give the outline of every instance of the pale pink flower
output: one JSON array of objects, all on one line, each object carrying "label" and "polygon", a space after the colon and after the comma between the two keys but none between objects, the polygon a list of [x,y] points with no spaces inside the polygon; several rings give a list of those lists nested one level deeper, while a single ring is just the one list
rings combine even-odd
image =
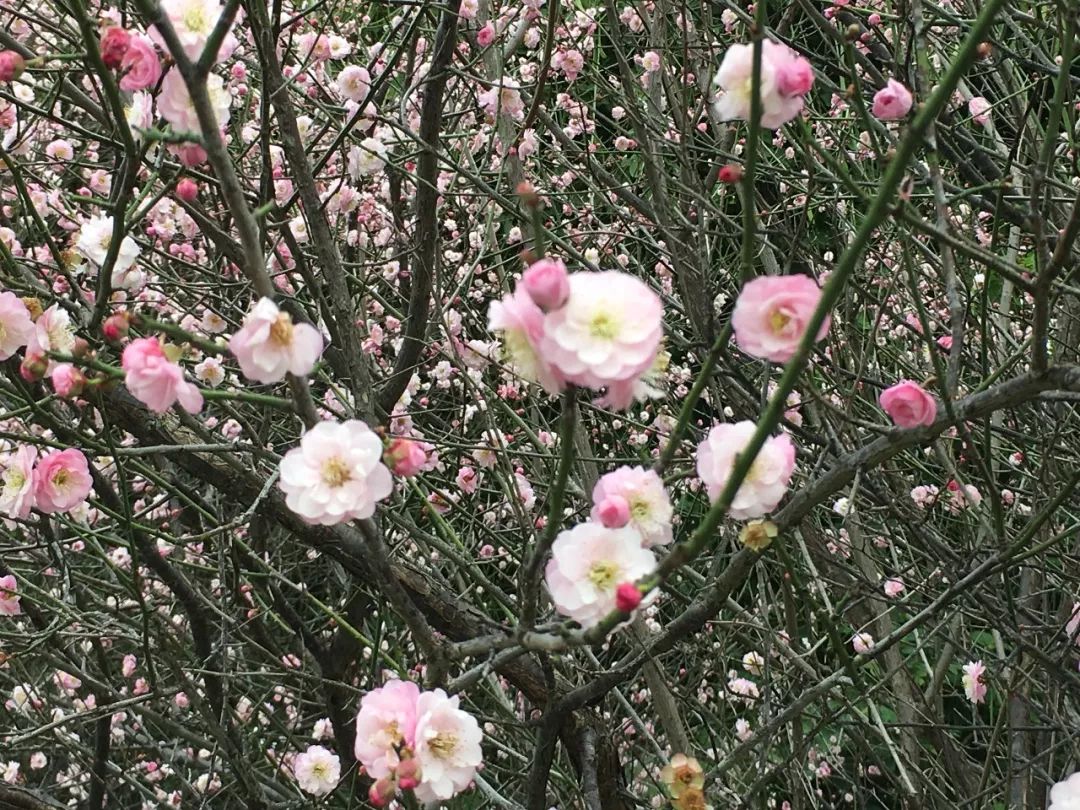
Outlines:
[{"label": "pale pink flower", "polygon": [[120,68],[122,75],[119,84],[120,89],[126,92],[138,91],[154,87],[162,75],[161,64],[153,43],[148,37],[137,33],[131,39],[121,61]]},{"label": "pale pink flower", "polygon": [[30,342],[34,334],[35,328],[28,309],[16,295],[9,291],[0,292],[0,360],[7,360],[19,350]]},{"label": "pale pink flower", "polygon": [[271,383],[280,381],[289,373],[300,377],[310,373],[321,355],[323,348],[323,335],[313,326],[306,323],[294,323],[290,315],[282,310],[269,297],[262,297],[246,317],[243,326],[229,339],[229,349],[236,357],[245,376],[260,383]]},{"label": "pale pink flower", "polygon": [[345,98],[356,103],[362,103],[369,94],[371,81],[369,72],[365,67],[351,65],[342,69],[336,78],[336,86],[339,93]]},{"label": "pale pink flower", "polygon": [[287,506],[308,523],[331,525],[355,519],[367,519],[374,513],[376,503],[389,496],[393,488],[391,473],[382,462],[382,444],[378,436],[361,420],[349,420],[341,423],[326,421],[319,423],[305,433],[299,446],[289,451],[281,461],[279,487],[285,493]]},{"label": "pale pink flower", "polygon": [[36,447],[29,445],[21,445],[16,452],[9,456],[3,475],[3,487],[0,491],[0,511],[13,519],[26,519],[34,505],[34,488],[33,469],[38,453]]},{"label": "pale pink flower", "polygon": [[185,380],[183,370],[166,355],[161,343],[155,338],[140,338],[129,343],[122,353],[121,364],[125,372],[125,384],[131,393],[151,410],[157,413],[168,411],[178,400],[182,408],[190,413],[198,413],[203,405],[203,397],[198,388]]},{"label": "pale pink flower", "polygon": [[[795,466],[795,446],[787,433],[766,440],[732,500],[728,512],[731,517],[740,520],[762,517],[777,507],[788,488]],[[738,456],[749,442],[757,427],[750,420],[736,423],[723,423],[715,425],[697,449],[697,473],[707,487],[710,499],[716,501],[729,480]]]},{"label": "pale pink flower", "polygon": [[855,633],[851,640],[854,651],[858,654],[866,654],[872,650],[875,644],[875,641],[872,635],[866,632]]},{"label": "pale pink flower", "polygon": [[967,699],[974,704],[978,704],[984,702],[988,687],[980,680],[985,673],[985,667],[981,661],[976,661],[964,664],[962,681]]},{"label": "pale pink flower", "polygon": [[935,420],[937,412],[936,400],[917,383],[907,380],[902,380],[881,393],[879,400],[881,407],[900,428],[912,428],[931,425]]},{"label": "pale pink flower", "polygon": [[1049,795],[1050,804],[1047,810],[1080,810],[1080,771],[1055,784],[1051,789]]},{"label": "pale pink flower", "polygon": [[[762,105],[761,126],[774,130],[799,115],[803,108],[805,95],[813,84],[813,71],[808,61],[783,44],[765,40],[762,44],[762,53],[760,79],[760,94]],[[743,119],[748,121],[751,117],[753,70],[753,46],[749,44],[738,44],[730,47],[725,55],[714,81],[721,91],[715,105],[715,112],[721,120]]]},{"label": "pale pink flower", "polygon": [[383,686],[364,695],[356,721],[356,728],[354,752],[356,759],[373,779],[379,779],[389,776],[399,765],[399,752],[402,747],[414,748],[416,743],[417,705],[420,695],[419,687],[411,681],[391,680]]},{"label": "pale pink flower", "polygon": [[293,774],[300,788],[311,795],[322,796],[332,792],[340,779],[340,761],[338,756],[321,746],[309,746],[305,752],[296,755],[293,761]]},{"label": "pale pink flower", "polygon": [[85,455],[79,450],[70,448],[63,450],[53,450],[40,458],[33,470],[34,505],[40,511],[47,514],[71,510],[85,501],[92,487],[92,480]]},{"label": "pale pink flower", "polygon": [[889,121],[902,119],[907,116],[913,104],[913,98],[911,92],[902,84],[890,78],[885,87],[877,91],[873,98],[872,114],[879,119]]},{"label": "pale pink flower", "polygon": [[559,393],[565,386],[565,382],[558,373],[540,353],[539,348],[544,329],[544,314],[523,288],[519,288],[499,301],[492,301],[489,310],[489,330],[501,333],[503,350],[508,365],[523,379],[538,383],[550,393]]},{"label": "pale pink flower", "polygon": [[558,259],[541,259],[531,265],[524,273],[520,285],[541,310],[547,312],[561,308],[566,302],[570,294],[570,281],[564,263]]},{"label": "pale pink flower", "polygon": [[950,498],[949,507],[951,511],[958,512],[970,507],[976,507],[981,503],[983,496],[976,486],[972,484],[967,484],[962,486],[954,485],[950,487]]},{"label": "pale pink flower", "polygon": [[[201,133],[198,117],[184,81],[178,69],[173,68],[166,75],[161,86],[161,92],[158,98],[158,111],[177,133]],[[210,73],[206,81],[206,86],[217,125],[221,127],[227,126],[230,116],[231,97],[222,78],[214,73]]]},{"label": "pale pink flower", "polygon": [[517,80],[507,77],[501,77],[498,85],[493,85],[487,90],[479,94],[477,100],[480,105],[488,115],[502,114],[513,119],[523,118],[524,112],[524,105]]},{"label": "pale pink flower", "polygon": [[628,408],[633,399],[634,383],[651,369],[657,358],[662,338],[662,306],[659,296],[640,280],[628,274],[615,271],[574,273],[569,277],[570,294],[565,306],[547,314],[539,352],[567,381],[579,386],[595,389],[608,388],[607,403],[617,410]]},{"label": "pale pink flower", "polygon": [[973,121],[978,124],[985,127],[990,123],[990,114],[992,106],[988,100],[981,96],[976,96],[969,100],[968,105],[968,109]]},{"label": "pale pink flower", "polygon": [[63,354],[70,354],[75,344],[75,336],[69,313],[55,304],[44,311],[37,319],[34,324],[34,333],[27,346],[27,355],[43,355],[48,352],[53,352]]},{"label": "pale pink flower", "polygon": [[[732,320],[736,341],[741,349],[752,356],[780,363],[787,362],[793,356],[807,329],[810,320],[821,299],[821,290],[812,278],[802,275],[762,276],[749,281],[740,292],[733,311]],[[816,335],[818,341],[825,337],[830,325],[830,316],[826,315]]]},{"label": "pale pink flower", "polygon": [[[178,37],[184,53],[192,60],[198,59],[201,55],[207,40],[222,15],[224,8],[218,0],[164,0],[160,6],[172,25]],[[221,62],[228,58],[237,46],[236,38],[230,31],[224,39],[214,61]],[[152,27],[149,34],[158,45],[167,50],[163,39],[157,29]]]},{"label": "pale pink flower", "polygon": [[1074,602],[1072,608],[1072,612],[1069,619],[1066,624],[1065,630],[1068,637],[1073,640],[1073,643],[1080,647],[1080,602]]},{"label": "pale pink flower", "polygon": [[496,34],[494,26],[489,20],[484,26],[477,31],[476,35],[477,43],[482,47],[487,47],[494,41]]},{"label": "pale pink flower", "polygon": [[652,470],[637,466],[633,467],[625,466],[606,474],[599,479],[592,492],[593,503],[592,520],[598,520],[610,528],[620,528],[603,520],[603,503],[613,499],[621,500],[627,506],[627,520],[620,525],[629,525],[638,531],[645,546],[649,547],[670,543],[672,539],[672,523],[673,509],[667,492],[659,475]]},{"label": "pale pink flower", "polygon": [[467,494],[471,494],[475,492],[479,483],[479,476],[475,470],[469,466],[462,466],[459,470],[456,476],[456,481],[461,490]]},{"label": "pale pink flower", "polygon": [[651,551],[643,547],[641,535],[633,528],[609,529],[597,523],[586,522],[560,533],[553,543],[551,557],[547,564],[545,575],[547,587],[557,611],[573,619],[586,628],[594,626],[617,607],[617,587],[624,582],[633,582],[655,570],[655,560]]},{"label": "pale pink flower", "polygon": [[12,616],[21,614],[20,596],[17,593],[17,581],[15,575],[7,575],[0,578],[0,615]]},{"label": "pale pink flower", "polygon": [[123,677],[128,678],[136,671],[138,662],[136,657],[132,654],[128,654],[124,656],[122,663],[122,673]]},{"label": "pale pink flower", "polygon": [[441,688],[421,693],[416,703],[415,756],[420,769],[420,783],[414,787],[414,794],[419,801],[429,805],[448,800],[469,786],[483,758],[481,743],[483,736],[475,717],[459,708],[460,696],[449,697]]},{"label": "pale pink flower", "polygon": [[66,399],[80,395],[87,380],[80,370],[70,363],[58,363],[52,369],[49,376],[54,390],[59,397]]},{"label": "pale pink flower", "polygon": [[905,584],[902,579],[896,578],[890,578],[884,582],[883,588],[885,595],[890,598],[895,598],[905,591]]}]

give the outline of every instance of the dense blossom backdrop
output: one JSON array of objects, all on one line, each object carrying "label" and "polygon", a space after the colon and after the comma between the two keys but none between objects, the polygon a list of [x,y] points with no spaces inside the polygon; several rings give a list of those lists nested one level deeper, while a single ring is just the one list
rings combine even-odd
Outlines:
[{"label": "dense blossom backdrop", "polygon": [[0,0],[0,806],[20,808],[294,807],[627,808],[1080,808],[1080,485],[1079,8],[1068,0],[585,1],[243,0]]}]

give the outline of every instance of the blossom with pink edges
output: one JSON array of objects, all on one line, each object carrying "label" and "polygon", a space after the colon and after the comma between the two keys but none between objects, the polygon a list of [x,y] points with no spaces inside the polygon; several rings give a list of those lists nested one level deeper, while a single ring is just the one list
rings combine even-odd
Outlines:
[{"label": "blossom with pink edges", "polygon": [[520,285],[541,310],[548,312],[562,307],[566,302],[570,294],[570,286],[569,277],[565,265],[560,259],[548,259],[538,260],[524,271]]},{"label": "blossom with pink edges", "polygon": [[125,384],[130,392],[153,412],[162,413],[169,410],[177,401],[188,413],[198,413],[203,405],[203,396],[197,387],[184,379],[184,373],[180,366],[167,356],[160,341],[155,338],[139,338],[129,343],[122,353],[121,365],[125,372]]},{"label": "blossom with pink edges", "polygon": [[402,748],[413,748],[416,743],[417,704],[420,694],[420,688],[412,681],[392,680],[381,687],[373,690],[363,696],[356,722],[354,753],[356,759],[373,779],[379,779],[389,776],[399,764],[399,753]]},{"label": "blossom with pink edges", "polygon": [[0,360],[7,360],[19,350],[30,342],[34,334],[35,327],[29,311],[20,298],[10,291],[0,292]]},{"label": "blossom with pink edges", "polygon": [[17,581],[15,576],[10,574],[0,578],[0,615],[12,616],[21,614],[22,611],[20,602],[20,598],[17,592]]},{"label": "blossom with pink edges", "polygon": [[[193,61],[199,59],[209,36],[224,12],[224,8],[218,0],[165,0],[161,4],[161,8],[171,24],[187,57]],[[238,43],[235,36],[230,32],[224,38],[214,60],[215,64],[230,58]],[[150,35],[154,42],[167,50],[164,40],[155,27],[150,27]]]},{"label": "blossom with pink edges", "polygon": [[[765,40],[762,44],[760,80],[760,94],[762,111],[761,126],[773,130],[798,116],[803,109],[805,94],[811,89],[814,77],[812,68],[807,60],[783,44]],[[750,119],[752,106],[753,46],[749,44],[737,44],[730,47],[725,54],[714,82],[721,91],[713,108],[721,120]]]},{"label": "blossom with pink edges", "polygon": [[615,271],[579,272],[569,275],[570,294],[565,306],[547,314],[538,351],[567,382],[590,389],[612,388],[608,393],[609,404],[616,409],[627,408],[633,399],[634,383],[652,368],[660,349],[663,334],[662,305],[659,296],[642,281],[628,274]]},{"label": "blossom with pink edges", "polygon": [[47,514],[69,511],[85,501],[92,487],[92,480],[85,455],[78,449],[71,448],[63,450],[54,450],[42,456],[35,466],[33,472],[34,506],[40,511]]},{"label": "blossom with pink edges", "polygon": [[[787,362],[795,353],[808,327],[809,322],[821,299],[821,290],[812,278],[802,275],[758,277],[746,283],[739,295],[732,314],[732,323],[738,347],[749,355],[779,363]],[[830,326],[830,316],[826,315],[816,335],[816,341],[824,338]]]},{"label": "blossom with pink edges", "polygon": [[524,289],[520,287],[499,301],[492,301],[489,310],[489,330],[501,333],[503,350],[507,363],[523,379],[540,384],[548,393],[559,393],[565,386],[565,381],[539,351],[545,325],[544,314]]},{"label": "blossom with pink edges", "polygon": [[963,669],[962,683],[968,700],[974,704],[978,704],[984,702],[988,687],[981,679],[986,670],[981,660],[964,664]]},{"label": "blossom with pink edges", "polygon": [[592,492],[593,506],[591,518],[610,528],[619,528],[627,524],[638,531],[645,546],[649,547],[671,543],[672,537],[672,524],[673,508],[667,492],[660,477],[655,471],[638,466],[625,466],[606,474],[599,479]]},{"label": "blossom with pink edges", "polygon": [[245,319],[242,328],[229,339],[229,349],[237,359],[245,376],[260,383],[271,383],[280,381],[289,373],[300,376],[310,373],[321,355],[323,348],[323,337],[316,327],[306,323],[294,323],[290,315],[279,309],[272,299],[263,296]]},{"label": "blossom with pink edges", "polygon": [[25,519],[35,505],[33,469],[38,455],[38,449],[32,445],[21,445],[16,451],[8,456],[5,468],[2,476],[3,486],[0,490],[0,512],[12,519]]},{"label": "blossom with pink edges", "polygon": [[376,503],[389,496],[393,488],[391,473],[382,462],[383,445],[378,436],[361,420],[348,420],[344,422],[323,421],[309,429],[302,438],[299,446],[289,451],[281,461],[279,487],[285,493],[287,506],[307,522],[313,524],[332,525],[355,519],[367,519],[374,513]]},{"label": "blossom with pink edges", "polygon": [[879,397],[879,402],[882,408],[899,427],[912,428],[931,425],[935,420],[937,413],[937,407],[935,399],[917,383],[907,380],[903,380],[884,390]]},{"label": "blossom with pink edges", "polygon": [[334,791],[340,778],[340,762],[339,757],[323,747],[312,745],[304,752],[296,755],[293,761],[293,773],[299,787],[305,792],[315,796],[322,796]]},{"label": "blossom with pink edges", "polygon": [[482,732],[475,718],[459,708],[460,700],[458,695],[448,696],[441,688],[421,693],[416,703],[415,757],[420,770],[420,782],[413,788],[416,799],[428,805],[447,800],[468,787],[482,761]]},{"label": "blossom with pink edges", "polygon": [[[795,446],[788,434],[767,438],[731,501],[728,514],[735,519],[744,520],[763,516],[774,510],[786,493],[795,467]],[[710,499],[714,501],[718,498],[729,480],[738,456],[754,434],[756,427],[750,420],[736,423],[723,423],[715,425],[697,449],[697,473],[707,487]]]},{"label": "blossom with pink edges", "polygon": [[545,572],[546,585],[557,611],[587,628],[594,626],[617,607],[618,586],[625,582],[634,582],[655,570],[656,563],[652,552],[643,546],[641,535],[633,528],[610,529],[593,522],[585,522],[560,533],[554,541]]}]

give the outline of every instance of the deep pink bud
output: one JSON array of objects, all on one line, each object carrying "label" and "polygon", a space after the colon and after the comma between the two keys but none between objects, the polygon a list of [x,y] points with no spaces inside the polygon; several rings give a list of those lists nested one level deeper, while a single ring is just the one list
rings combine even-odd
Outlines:
[{"label": "deep pink bud", "polygon": [[616,609],[624,613],[630,613],[637,608],[642,600],[642,595],[638,587],[633,582],[624,582],[619,585],[616,590]]},{"label": "deep pink bud", "polygon": [[43,378],[48,368],[48,363],[46,359],[43,355],[28,355],[23,360],[19,367],[20,375],[26,382],[35,382]]},{"label": "deep pink bud", "polygon": [[130,315],[126,312],[120,312],[112,315],[107,318],[102,325],[102,331],[105,338],[112,342],[116,342],[126,337],[130,329]]},{"label": "deep pink bud", "polygon": [[410,477],[418,473],[426,461],[426,455],[420,444],[414,440],[397,436],[388,445],[384,454],[384,461],[394,474],[404,477]]},{"label": "deep pink bud", "polygon": [[381,807],[385,806],[393,799],[396,794],[397,790],[395,783],[390,777],[384,777],[371,784],[368,795],[370,803],[376,807]]},{"label": "deep pink bud", "polygon": [[626,526],[630,519],[630,507],[628,501],[620,495],[610,495],[597,505],[596,511],[602,525],[608,528],[620,528]]},{"label": "deep pink bud", "polygon": [[743,176],[743,169],[739,164],[729,163],[720,168],[718,176],[719,181],[726,184],[734,184],[740,182]]},{"label": "deep pink bud", "polygon": [[69,363],[62,363],[55,366],[50,376],[51,383],[57,395],[63,398],[75,397],[81,394],[86,382],[84,374],[76,367]]},{"label": "deep pink bud", "polygon": [[420,783],[421,773],[419,762],[414,758],[401,760],[396,770],[396,775],[398,787],[402,790],[410,790],[416,787]]},{"label": "deep pink bud", "polygon": [[25,66],[25,61],[21,55],[15,51],[10,50],[0,51],[0,82],[11,82],[20,75]]},{"label": "deep pink bud", "polygon": [[204,148],[197,144],[192,143],[181,146],[178,151],[178,157],[183,165],[190,168],[201,165],[206,162],[208,157]]},{"label": "deep pink bud", "polygon": [[192,203],[198,197],[199,191],[199,186],[193,179],[185,177],[178,182],[176,188],[176,196],[181,200],[188,203]]},{"label": "deep pink bud", "polygon": [[541,310],[552,311],[561,308],[566,302],[571,292],[566,268],[562,261],[557,259],[541,259],[530,266],[523,274],[522,285],[529,296]]},{"label": "deep pink bud", "polygon": [[118,69],[131,43],[131,32],[117,26],[111,26],[104,31],[101,37],[99,45],[103,62],[109,69]]}]

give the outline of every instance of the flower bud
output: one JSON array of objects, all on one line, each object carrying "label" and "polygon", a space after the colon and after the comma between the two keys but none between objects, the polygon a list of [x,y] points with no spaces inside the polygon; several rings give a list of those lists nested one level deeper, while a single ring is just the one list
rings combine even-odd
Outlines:
[{"label": "flower bud", "polygon": [[420,444],[414,440],[397,436],[389,442],[384,453],[384,462],[394,474],[404,477],[412,477],[418,473],[426,461],[426,455]]},{"label": "flower bud", "polygon": [[608,528],[616,529],[626,526],[630,519],[630,509],[628,501],[620,495],[610,495],[597,505],[596,511],[602,525]]},{"label": "flower bud", "polygon": [[116,69],[120,67],[124,56],[127,52],[131,42],[131,33],[125,29],[117,26],[110,26],[102,33],[99,46],[103,62],[109,69]]},{"label": "flower bud", "polygon": [[546,312],[559,309],[565,305],[570,293],[570,286],[566,268],[562,261],[557,259],[541,259],[530,266],[522,276],[522,286],[536,305]]},{"label": "flower bud", "polygon": [[396,770],[396,775],[398,787],[403,790],[410,790],[416,787],[420,783],[421,773],[419,762],[414,758],[401,760]]},{"label": "flower bud", "polygon": [[185,177],[178,182],[176,188],[176,196],[184,202],[191,203],[198,197],[199,191],[199,186],[194,180]]},{"label": "flower bud", "polygon": [[376,807],[384,807],[393,799],[397,791],[396,783],[390,777],[383,777],[372,784],[369,790],[368,797],[371,804]]},{"label": "flower bud", "polygon": [[642,602],[642,595],[640,589],[632,582],[624,582],[619,585],[616,590],[616,609],[624,613],[631,613]]},{"label": "flower bud", "polygon": [[85,388],[86,378],[78,368],[68,363],[63,363],[55,366],[50,376],[50,380],[57,395],[65,399],[79,396]]},{"label": "flower bud", "polygon": [[726,184],[735,184],[741,181],[743,174],[743,169],[739,164],[729,163],[720,168],[718,176],[719,181]]},{"label": "flower bud", "polygon": [[104,322],[102,326],[102,331],[105,338],[111,342],[116,342],[121,340],[129,334],[131,320],[128,312],[122,311],[109,316]]},{"label": "flower bud", "polygon": [[24,380],[31,383],[41,380],[47,372],[48,366],[47,359],[42,355],[28,355],[23,360],[19,368],[20,375]]},{"label": "flower bud", "polygon": [[5,50],[0,53],[0,82],[6,83],[14,80],[21,74],[25,67],[25,60],[18,52],[11,50]]}]

